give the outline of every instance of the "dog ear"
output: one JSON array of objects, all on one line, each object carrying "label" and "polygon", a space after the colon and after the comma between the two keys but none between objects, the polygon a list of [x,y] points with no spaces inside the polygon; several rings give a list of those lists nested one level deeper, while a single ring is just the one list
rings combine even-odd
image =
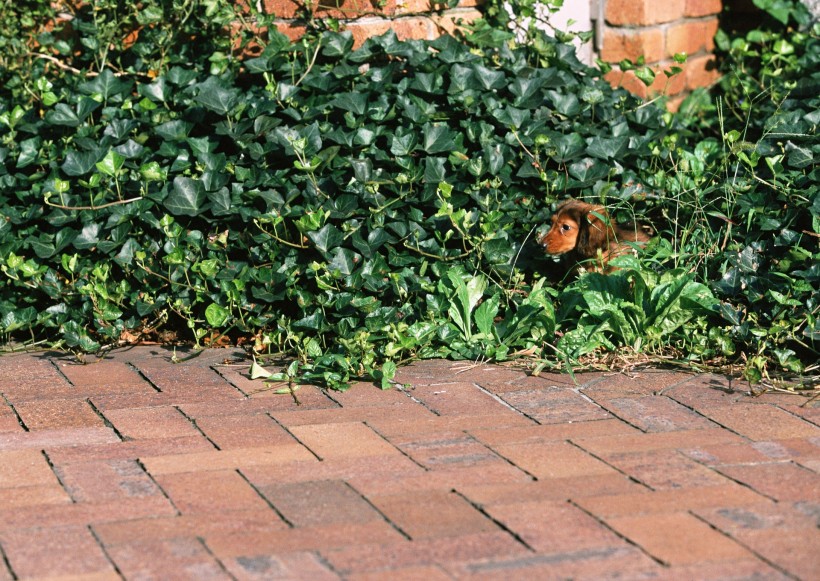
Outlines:
[{"label": "dog ear", "polygon": [[608,231],[608,227],[598,215],[605,215],[604,209],[600,207],[589,205],[585,205],[578,217],[579,231],[578,242],[576,246],[576,250],[578,254],[586,257],[594,257],[599,249],[603,251],[607,250],[609,242]]}]

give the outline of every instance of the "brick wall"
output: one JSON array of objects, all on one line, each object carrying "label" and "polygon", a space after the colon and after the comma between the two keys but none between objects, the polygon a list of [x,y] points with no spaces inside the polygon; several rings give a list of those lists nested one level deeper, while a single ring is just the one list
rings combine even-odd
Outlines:
[{"label": "brick wall", "polygon": [[[676,107],[687,93],[698,87],[708,86],[718,78],[714,56],[714,36],[718,28],[718,16],[722,8],[722,0],[599,0],[602,19],[598,31],[602,36],[599,55],[601,59],[616,66],[606,77],[609,81],[643,97],[650,97],[661,93],[670,97],[670,107]],[[641,55],[656,73],[655,82],[648,88],[630,71],[622,72],[616,64],[625,58],[635,62]],[[662,71],[676,64],[671,58],[677,53],[686,53],[689,59],[681,67],[684,72],[668,78]]]},{"label": "brick wall", "polygon": [[478,6],[482,0],[460,0],[454,8],[448,8],[446,3],[436,3],[429,0],[388,0],[381,2],[377,0],[262,0],[266,13],[277,15],[279,31],[296,40],[304,33],[303,21],[306,13],[318,18],[334,18],[342,21],[344,28],[352,33],[357,47],[368,37],[381,34],[392,28],[400,39],[433,39],[444,33],[452,33],[459,21],[471,21],[481,16]]},{"label": "brick wall", "polygon": [[[713,38],[718,27],[718,16],[722,8],[722,0],[565,0],[565,4],[587,2],[592,7],[591,18],[599,20],[596,27],[598,56],[615,67],[606,77],[612,84],[621,86],[644,98],[663,93],[670,98],[670,107],[676,107],[687,93],[695,88],[710,85],[717,77],[713,49]],[[341,20],[344,28],[351,31],[358,47],[368,36],[381,34],[392,27],[401,39],[433,39],[443,33],[452,32],[459,21],[470,21],[480,17],[482,0],[460,0],[454,8],[448,8],[447,4],[424,0],[261,0],[267,13],[276,14],[279,30],[295,40],[304,32],[303,22],[306,14]],[[657,74],[654,84],[648,88],[630,71],[621,72],[616,64],[625,58],[635,62],[641,55]],[[681,74],[668,78],[661,71],[675,65],[671,56],[683,52],[689,56]]]}]

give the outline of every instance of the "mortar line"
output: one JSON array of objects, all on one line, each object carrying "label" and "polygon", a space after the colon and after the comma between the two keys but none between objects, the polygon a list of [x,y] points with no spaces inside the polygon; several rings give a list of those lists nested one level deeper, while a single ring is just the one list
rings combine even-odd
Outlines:
[{"label": "mortar line", "polygon": [[450,491],[461,498],[471,506],[483,516],[489,520],[503,531],[511,536],[516,541],[526,548],[529,551],[537,554],[537,550],[524,540],[522,536],[507,526],[502,522],[489,514],[484,507],[468,498],[465,494],[454,488]]}]

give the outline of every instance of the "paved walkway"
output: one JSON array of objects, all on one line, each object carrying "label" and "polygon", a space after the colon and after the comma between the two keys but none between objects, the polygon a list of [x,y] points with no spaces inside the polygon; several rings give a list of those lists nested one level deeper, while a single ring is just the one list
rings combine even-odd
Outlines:
[{"label": "paved walkway", "polygon": [[0,579],[291,579],[295,580],[592,579],[820,579],[820,405],[787,393],[750,398],[741,386],[718,376],[659,372],[581,375],[576,386],[565,374],[533,377],[509,368],[428,360],[399,370],[404,388],[384,392],[364,383],[340,394],[306,386],[291,395],[278,395],[247,378],[248,364],[231,351],[213,350],[174,365],[171,351],[154,346],[116,352],[102,362],[84,365],[57,354],[0,355]]}]

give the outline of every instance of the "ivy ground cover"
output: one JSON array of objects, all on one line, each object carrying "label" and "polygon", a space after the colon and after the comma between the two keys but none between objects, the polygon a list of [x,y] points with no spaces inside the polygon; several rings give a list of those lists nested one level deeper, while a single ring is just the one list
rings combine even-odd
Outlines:
[{"label": "ivy ground cover", "polygon": [[[274,33],[260,55],[240,62],[192,57],[148,74],[136,58],[118,75],[105,65],[91,75],[62,72],[33,79],[26,90],[6,88],[0,108],[0,327],[6,340],[31,345],[45,342],[82,354],[145,338],[189,341],[198,345],[240,341],[258,354],[279,353],[290,359],[287,376],[340,388],[359,376],[389,385],[397,364],[417,357],[506,360],[522,357],[540,367],[589,364],[613,350],[700,365],[737,365],[753,380],[780,369],[806,375],[816,369],[820,212],[816,159],[817,94],[782,93],[759,128],[748,114],[717,123],[725,101],[694,100],[675,116],[658,103],[644,103],[600,80],[600,72],[578,63],[571,45],[545,39],[536,47],[514,48],[487,30],[466,40],[400,41],[391,32],[354,49],[350,34],[330,32],[296,44]],[[640,258],[626,257],[615,274],[567,277],[568,266],[546,258],[534,240],[547,223],[553,203],[570,196],[606,203],[614,220],[640,218],[653,224],[659,235]],[[816,34],[794,44],[804,59],[816,58]]]}]

